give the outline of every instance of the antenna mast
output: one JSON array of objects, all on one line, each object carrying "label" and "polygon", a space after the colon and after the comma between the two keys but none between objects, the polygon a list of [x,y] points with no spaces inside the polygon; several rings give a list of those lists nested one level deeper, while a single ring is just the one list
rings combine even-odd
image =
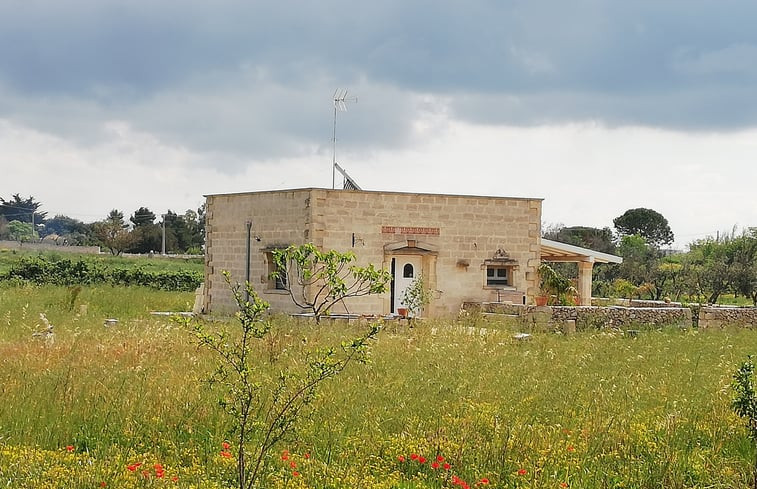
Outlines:
[{"label": "antenna mast", "polygon": [[347,112],[347,102],[353,102],[357,103],[357,97],[347,98],[348,90],[337,89],[334,93],[333,98],[334,110],[333,133],[333,140],[332,175],[332,189],[335,189],[335,181],[337,165],[336,156],[336,141],[337,113],[340,111]]}]

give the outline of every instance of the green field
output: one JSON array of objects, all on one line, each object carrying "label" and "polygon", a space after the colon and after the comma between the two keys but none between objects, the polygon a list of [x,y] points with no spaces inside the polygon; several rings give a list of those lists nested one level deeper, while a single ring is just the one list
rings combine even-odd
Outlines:
[{"label": "green field", "polygon": [[[275,448],[261,488],[396,488],[411,489],[453,487],[452,475],[473,484],[487,478],[489,487],[526,488],[684,488],[747,488],[754,453],[741,420],[730,411],[732,374],[747,355],[757,352],[757,332],[749,330],[687,331],[644,331],[634,340],[613,332],[585,332],[574,335],[534,334],[528,341],[515,341],[509,324],[479,321],[474,329],[469,322],[421,322],[416,328],[387,323],[373,348],[371,365],[352,364],[341,376],[324,385],[312,415],[303,418],[295,435]],[[0,487],[27,488],[160,487],[223,488],[235,462],[219,455],[229,424],[217,405],[219,393],[205,384],[216,358],[196,345],[192,335],[165,317],[150,316],[150,310],[175,311],[190,309],[194,294],[112,286],[84,287],[72,301],[71,288],[51,286],[0,287]],[[271,356],[288,355],[357,335],[360,325],[298,323],[279,317],[272,340],[260,345],[259,357],[263,366]],[[53,340],[32,336],[45,327],[41,313],[55,326]],[[440,455],[450,469],[430,465]],[[117,326],[105,327],[105,318],[118,318]],[[296,461],[299,476],[293,476],[289,461]],[[410,458],[413,453],[426,458],[425,464]],[[207,327],[227,327],[234,323],[218,322]],[[282,450],[289,450],[290,459],[281,461]]]}]

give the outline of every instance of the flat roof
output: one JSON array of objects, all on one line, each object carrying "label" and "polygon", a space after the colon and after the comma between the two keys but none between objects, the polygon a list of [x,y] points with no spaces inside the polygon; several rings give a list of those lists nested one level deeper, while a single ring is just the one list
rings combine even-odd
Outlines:
[{"label": "flat roof", "polygon": [[577,246],[541,238],[541,258],[545,261],[584,261],[600,263],[622,263],[622,257],[617,256]]},{"label": "flat roof", "polygon": [[273,193],[298,192],[305,191],[315,191],[313,190],[332,192],[370,193],[375,194],[417,195],[422,196],[441,196],[461,198],[474,198],[495,199],[518,200],[530,200],[543,201],[545,198],[515,197],[476,195],[415,192],[386,191],[372,190],[360,190],[332,189],[313,187],[306,187],[304,188],[283,189],[273,190],[255,191],[235,192],[211,194],[203,194],[204,197],[242,195]]}]

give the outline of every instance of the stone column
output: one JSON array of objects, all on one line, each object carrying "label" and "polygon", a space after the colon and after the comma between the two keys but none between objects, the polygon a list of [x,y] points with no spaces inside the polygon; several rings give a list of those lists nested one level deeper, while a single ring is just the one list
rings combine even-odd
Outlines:
[{"label": "stone column", "polygon": [[592,276],[593,262],[578,262],[578,291],[580,299],[580,305],[585,306],[590,306],[591,304]]}]

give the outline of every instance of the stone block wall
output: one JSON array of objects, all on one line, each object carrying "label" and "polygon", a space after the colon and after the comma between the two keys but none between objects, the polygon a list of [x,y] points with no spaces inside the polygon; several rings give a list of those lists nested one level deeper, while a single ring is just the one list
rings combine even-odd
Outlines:
[{"label": "stone block wall", "polygon": [[727,325],[735,325],[749,327],[757,327],[757,308],[753,307],[729,307],[715,306],[713,307],[701,307],[699,310],[699,328],[721,328]]},{"label": "stone block wall", "polygon": [[26,242],[22,243],[17,241],[0,240],[0,249],[17,250],[48,251],[53,251],[65,253],[75,253],[98,254],[102,251],[99,246],[87,246],[59,245],[49,242]]},{"label": "stone block wall", "polygon": [[222,313],[234,310],[233,300],[221,272],[225,270],[230,272],[233,281],[243,283],[246,276],[246,266],[245,261],[247,237],[246,221],[251,221],[250,260],[250,281],[257,292],[270,303],[274,311],[300,312],[293,304],[288,294],[276,290],[268,277],[270,272],[267,250],[285,247],[291,244],[302,244],[308,240],[311,214],[309,189],[302,190],[215,195],[207,196],[206,249],[204,304],[206,312]]},{"label": "stone block wall", "polygon": [[544,322],[557,327],[569,322],[574,324],[577,331],[607,328],[618,328],[625,329],[637,326],[667,326],[690,327],[692,323],[692,310],[685,307],[674,308],[670,307],[660,308],[634,308],[614,306],[607,307],[593,306],[545,306],[541,307],[491,303],[478,304],[468,303],[463,306],[468,310],[477,308],[486,313],[500,314],[519,317],[528,322]]},{"label": "stone block wall", "polygon": [[[456,315],[463,301],[490,301],[497,289],[486,286],[485,260],[490,259],[501,249],[516,263],[508,292],[514,297],[532,296],[536,293],[540,241],[541,199],[507,198],[317,189],[293,190],[207,196],[206,279],[205,303],[209,311],[220,312],[231,308],[230,294],[225,292],[220,270],[229,270],[235,278],[244,279],[245,221],[253,220],[252,234],[260,238],[259,242],[254,241],[250,268],[253,284],[276,311],[299,312],[289,297],[271,288],[266,250],[309,242],[325,250],[350,251],[356,253],[358,265],[372,264],[390,270],[392,256],[400,254],[422,254],[424,282],[434,291],[435,299],[423,315],[430,316]],[[388,293],[381,296],[368,296],[351,300],[348,305],[350,313],[385,314],[391,311],[391,299]],[[333,313],[345,312],[336,306]]]}]

